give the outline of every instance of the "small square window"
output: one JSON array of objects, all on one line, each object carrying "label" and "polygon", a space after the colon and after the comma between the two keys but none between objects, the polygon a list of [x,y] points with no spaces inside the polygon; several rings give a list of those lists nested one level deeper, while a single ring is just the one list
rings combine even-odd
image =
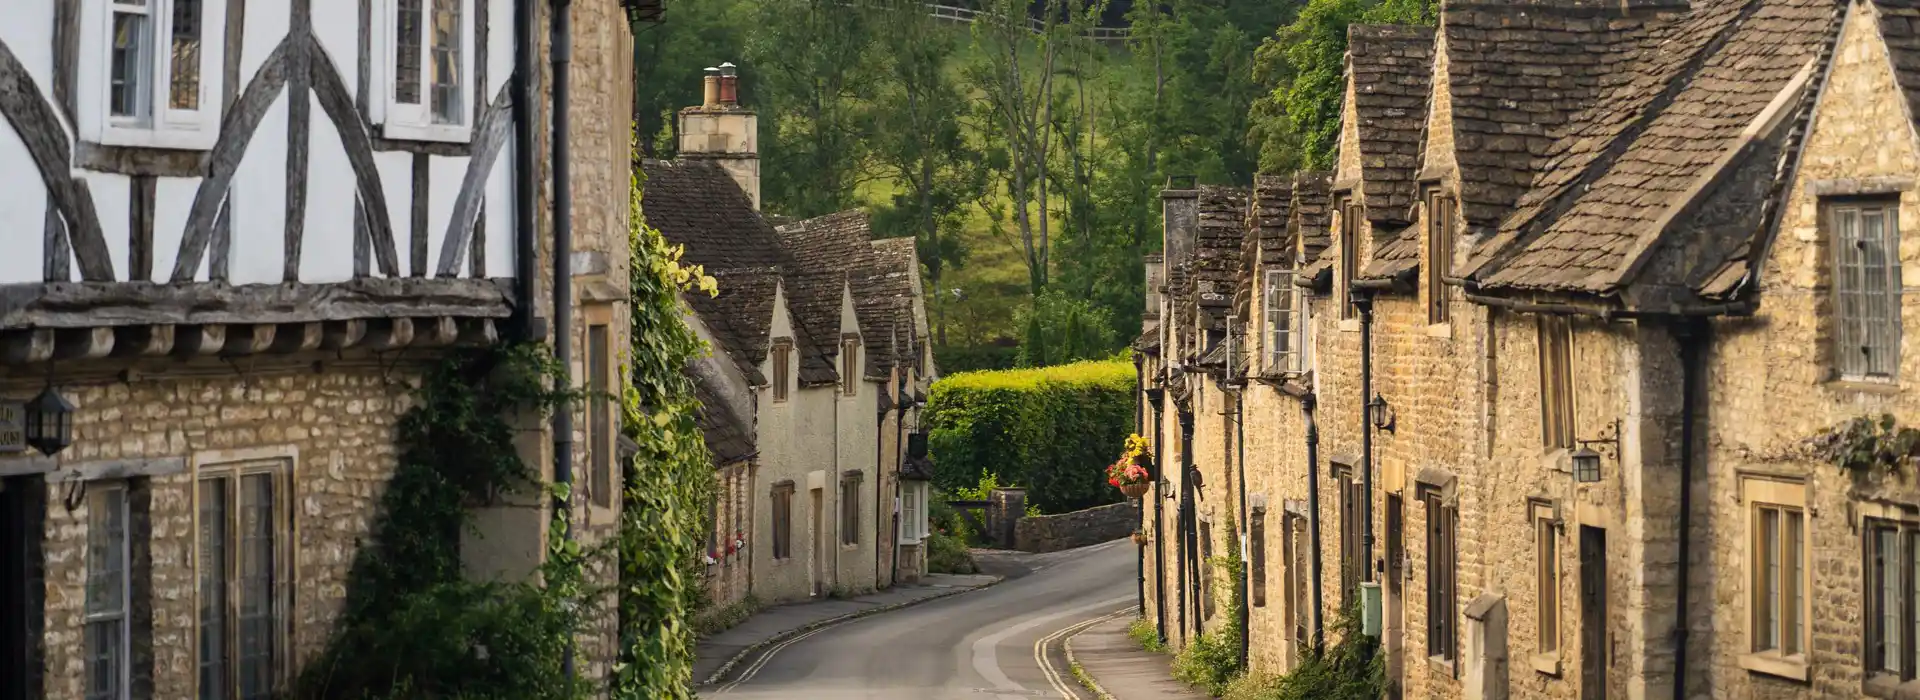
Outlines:
[{"label": "small square window", "polygon": [[376,62],[384,98],[376,103],[375,121],[382,123],[386,138],[422,141],[464,142],[470,140],[477,87],[473,71],[476,53],[472,44],[475,0],[382,0],[379,36],[384,45],[383,60]]},{"label": "small square window", "polygon": [[82,139],[104,145],[193,150],[210,149],[217,139],[220,116],[216,96],[221,88],[221,59],[224,54],[225,3],[202,0],[90,0],[82,4],[81,61],[69,69],[78,71],[78,126]]}]

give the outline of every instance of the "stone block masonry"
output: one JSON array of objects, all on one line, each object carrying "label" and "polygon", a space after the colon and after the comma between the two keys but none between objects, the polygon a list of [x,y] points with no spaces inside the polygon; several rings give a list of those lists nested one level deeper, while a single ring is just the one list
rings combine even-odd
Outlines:
[{"label": "stone block masonry", "polygon": [[1015,548],[1021,551],[1037,553],[1053,552],[1098,544],[1127,537],[1138,527],[1141,516],[1139,502],[1131,501],[1056,515],[1033,516],[1020,519],[1015,526]]}]

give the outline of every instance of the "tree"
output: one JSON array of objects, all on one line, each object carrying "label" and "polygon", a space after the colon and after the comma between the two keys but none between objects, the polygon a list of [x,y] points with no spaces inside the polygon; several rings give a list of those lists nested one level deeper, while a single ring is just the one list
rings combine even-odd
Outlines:
[{"label": "tree", "polygon": [[1260,45],[1254,61],[1256,77],[1273,88],[1249,113],[1254,122],[1249,137],[1260,144],[1260,164],[1263,171],[1282,172],[1294,169],[1324,169],[1332,167],[1346,85],[1345,66],[1348,27],[1352,22],[1432,25],[1437,11],[1437,0],[1310,0],[1294,20]]},{"label": "tree", "polygon": [[[635,104],[634,115],[641,153],[647,157],[672,158],[677,150],[675,113],[681,108],[701,103],[703,69],[729,61],[740,62],[745,35],[739,30],[747,0],[701,0],[697,2],[673,2],[670,22],[659,25],[634,25]],[[756,77],[750,73],[742,79],[750,86]]]},{"label": "tree", "polygon": [[839,0],[752,0],[746,51],[759,87],[763,176],[766,209],[803,219],[844,210],[855,204],[855,190],[864,180],[871,120],[870,105],[876,74],[872,67],[874,10]]},{"label": "tree", "polygon": [[[1047,288],[1050,269],[1050,224],[1048,216],[1048,157],[1052,149],[1055,66],[1060,52],[1061,18],[1067,14],[1068,0],[1045,0],[1043,15],[1036,24],[1028,21],[1029,0],[986,0],[973,34],[978,59],[964,69],[969,82],[981,97],[978,107],[983,134],[994,153],[989,161],[1008,197],[1012,221],[1028,272],[1030,293],[1036,297]],[[995,211],[994,224],[998,228],[1004,219]]]},{"label": "tree", "polygon": [[[916,237],[920,260],[926,266],[927,288],[938,292],[946,269],[963,265],[967,251],[959,235],[965,221],[964,210],[987,184],[980,154],[966,137],[961,120],[969,102],[949,68],[961,46],[953,29],[937,24],[915,0],[883,0],[876,35],[877,47],[883,66],[875,100],[875,121],[869,141],[873,176],[898,183],[889,206],[876,214],[876,226],[882,231],[909,232]],[[937,344],[946,343],[946,304],[934,304],[934,336]]]}]

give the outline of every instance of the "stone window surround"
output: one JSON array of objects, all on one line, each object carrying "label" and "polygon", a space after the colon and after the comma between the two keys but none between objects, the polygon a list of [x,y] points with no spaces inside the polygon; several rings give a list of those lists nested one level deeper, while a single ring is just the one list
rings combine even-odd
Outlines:
[{"label": "stone window surround", "polygon": [[[607,394],[622,383],[620,351],[615,341],[618,336],[613,303],[590,302],[581,304],[580,311],[584,324],[581,360],[586,371],[579,374],[587,393],[585,400],[598,402],[605,412],[600,416],[606,424],[598,425],[592,407],[582,407],[581,412],[587,420],[582,421],[586,442],[585,465],[587,469],[589,515],[592,522],[613,522],[616,500],[613,495],[620,493],[620,471],[617,464],[620,413],[616,399],[608,395],[595,396],[596,387],[592,385],[595,360],[593,342],[596,328],[605,334],[606,348]],[[603,484],[608,488],[594,488]]]},{"label": "stone window surround", "polygon": [[856,550],[862,545],[860,519],[863,512],[861,486],[864,482],[864,474],[859,470],[845,470],[839,479],[841,490],[839,496],[841,512],[840,517],[840,525],[841,531],[839,539],[842,550]]},{"label": "stone window surround", "polygon": [[1357,331],[1359,326],[1358,310],[1354,304],[1351,289],[1360,268],[1360,261],[1357,240],[1362,234],[1364,205],[1356,202],[1354,191],[1350,188],[1334,192],[1331,214],[1338,217],[1339,226],[1329,226],[1334,237],[1337,257],[1334,272],[1333,287],[1336,315],[1342,331]]},{"label": "stone window surround", "polygon": [[[1415,476],[1415,498],[1422,503],[1429,518],[1437,511],[1451,519],[1447,537],[1452,550],[1450,554],[1452,569],[1446,583],[1451,600],[1448,624],[1448,638],[1451,648],[1442,654],[1427,654],[1428,668],[1448,678],[1457,680],[1461,641],[1458,599],[1459,593],[1458,533],[1459,507],[1456,476],[1444,469],[1428,467],[1420,470]],[[1425,526],[1427,557],[1427,581],[1429,602],[1433,598],[1431,589],[1436,571],[1430,541],[1434,533],[1430,520]],[[1427,611],[1429,645],[1433,634],[1433,607],[1430,602]]]},{"label": "stone window surround", "polygon": [[1243,554],[1247,560],[1249,599],[1246,603],[1252,607],[1267,607],[1267,579],[1266,530],[1267,500],[1264,494],[1254,494],[1249,496],[1247,532],[1248,546]]},{"label": "stone window surround", "polygon": [[[1543,314],[1538,316],[1536,326],[1536,356],[1539,369],[1541,433],[1542,445],[1549,450],[1574,448],[1577,444],[1576,437],[1577,398],[1573,378],[1575,362],[1573,322],[1568,316]],[[1556,347],[1549,349],[1549,339],[1557,339]]]},{"label": "stone window surround", "polygon": [[863,364],[860,356],[863,345],[859,333],[846,333],[841,336],[841,382],[842,396],[849,397],[857,395],[859,385],[863,378]]},{"label": "stone window surround", "polygon": [[[1827,251],[1818,265],[1819,277],[1834,305],[1835,313],[1821,316],[1820,336],[1829,385],[1872,392],[1877,388],[1898,387],[1903,329],[1899,328],[1901,299],[1906,281],[1901,279],[1904,261],[1900,260],[1902,208],[1900,193],[1911,188],[1911,180],[1903,178],[1868,178],[1856,180],[1823,180],[1810,183],[1808,188],[1817,198],[1816,230]],[[1843,371],[1838,355],[1841,330],[1837,321],[1840,287],[1838,231],[1834,219],[1836,212],[1850,207],[1860,210],[1880,209],[1885,211],[1884,225],[1891,227],[1885,234],[1891,237],[1894,258],[1889,265],[1893,280],[1894,325],[1889,339],[1894,355],[1891,375],[1869,375]]]},{"label": "stone window surround", "polygon": [[[190,508],[194,517],[192,555],[195,581],[200,579],[200,482],[204,473],[224,473],[235,478],[250,474],[271,473],[275,476],[276,504],[283,515],[276,527],[276,542],[284,542],[289,546],[276,547],[276,572],[288,587],[299,580],[299,516],[292,506],[300,500],[295,491],[299,476],[300,454],[297,445],[198,451],[189,458],[190,471],[194,475]],[[297,617],[289,588],[274,591],[275,599],[281,603],[286,619],[280,620],[276,633],[276,648],[283,652],[275,670],[276,680],[283,683],[292,680],[294,667],[290,653],[295,636],[293,625]],[[199,669],[199,611],[201,591],[196,583],[192,604],[195,611],[192,668]],[[229,533],[229,537],[237,537],[239,533]],[[194,677],[197,694],[197,672]]]},{"label": "stone window surround", "polygon": [[[1561,516],[1559,502],[1547,497],[1528,498],[1528,518],[1534,532],[1536,543],[1536,597],[1535,604],[1540,616],[1536,618],[1536,648],[1529,660],[1535,672],[1550,676],[1559,676],[1561,672],[1562,646],[1561,641],[1564,632],[1563,583],[1559,560],[1564,554],[1557,539],[1565,532],[1565,523]],[[1555,611],[1554,622],[1551,631],[1545,627],[1544,612],[1548,610]],[[1552,649],[1543,648],[1550,633],[1554,639]],[[1545,554],[1546,546],[1552,546],[1554,555],[1549,561]],[[1552,538],[1550,543],[1541,539]]]},{"label": "stone window surround", "polygon": [[771,399],[773,403],[782,404],[789,402],[793,379],[793,341],[791,337],[777,337],[770,342],[769,361],[772,365],[769,380],[772,385]]},{"label": "stone window surround", "polygon": [[[1804,478],[1771,473],[1740,470],[1738,474],[1740,506],[1747,522],[1743,537],[1746,556],[1741,561],[1742,581],[1755,581],[1754,573],[1757,508],[1760,504],[1797,508],[1803,513],[1802,541],[1813,542],[1815,515],[1808,506],[1812,501],[1808,493],[1810,486]],[[1801,643],[1802,653],[1786,656],[1773,652],[1752,652],[1740,654],[1739,665],[1751,673],[1759,673],[1804,682],[1811,678],[1809,654],[1804,651],[1808,648],[1810,639],[1803,639]],[[1803,635],[1811,637],[1812,567],[1805,565],[1808,547],[1803,544],[1801,550],[1802,566],[1800,621]],[[1752,648],[1755,593],[1750,582],[1745,596],[1746,648]]]},{"label": "stone window surround", "polygon": [[[1451,316],[1450,295],[1442,273],[1450,269],[1454,254],[1451,222],[1458,207],[1457,197],[1437,182],[1422,184],[1422,206],[1424,210],[1425,261],[1420,266],[1421,283],[1426,297],[1424,303],[1429,335],[1450,337]],[[1446,221],[1440,221],[1439,214],[1444,214]]]},{"label": "stone window surround", "polygon": [[[1920,506],[1868,501],[1851,502],[1850,526],[1866,537],[1868,521],[1879,521],[1889,524],[1896,524],[1910,530],[1920,525]],[[1866,670],[1862,683],[1862,692],[1865,696],[1895,700],[1906,700],[1920,697],[1920,677],[1903,682],[1897,676]],[[1863,566],[1863,587],[1873,584],[1864,578],[1870,575],[1870,568]],[[1867,601],[1863,594],[1862,604],[1863,620]],[[1871,634],[1862,634],[1863,641],[1870,638]],[[1867,553],[1863,546],[1863,557]]]}]

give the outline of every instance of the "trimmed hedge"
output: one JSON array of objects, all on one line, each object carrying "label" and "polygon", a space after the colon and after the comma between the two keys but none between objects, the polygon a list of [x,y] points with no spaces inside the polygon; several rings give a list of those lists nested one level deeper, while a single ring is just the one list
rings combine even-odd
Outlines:
[{"label": "trimmed hedge", "polygon": [[933,385],[926,411],[930,454],[935,466],[935,484],[947,492],[977,484],[983,471],[999,475],[1001,482],[1027,486],[1029,503],[1048,513],[1061,513],[1117,502],[1123,497],[1105,481],[1104,468],[1116,458],[1133,428],[1137,380],[1133,364],[1122,361],[1093,361],[1041,368],[963,373],[946,377]]}]

